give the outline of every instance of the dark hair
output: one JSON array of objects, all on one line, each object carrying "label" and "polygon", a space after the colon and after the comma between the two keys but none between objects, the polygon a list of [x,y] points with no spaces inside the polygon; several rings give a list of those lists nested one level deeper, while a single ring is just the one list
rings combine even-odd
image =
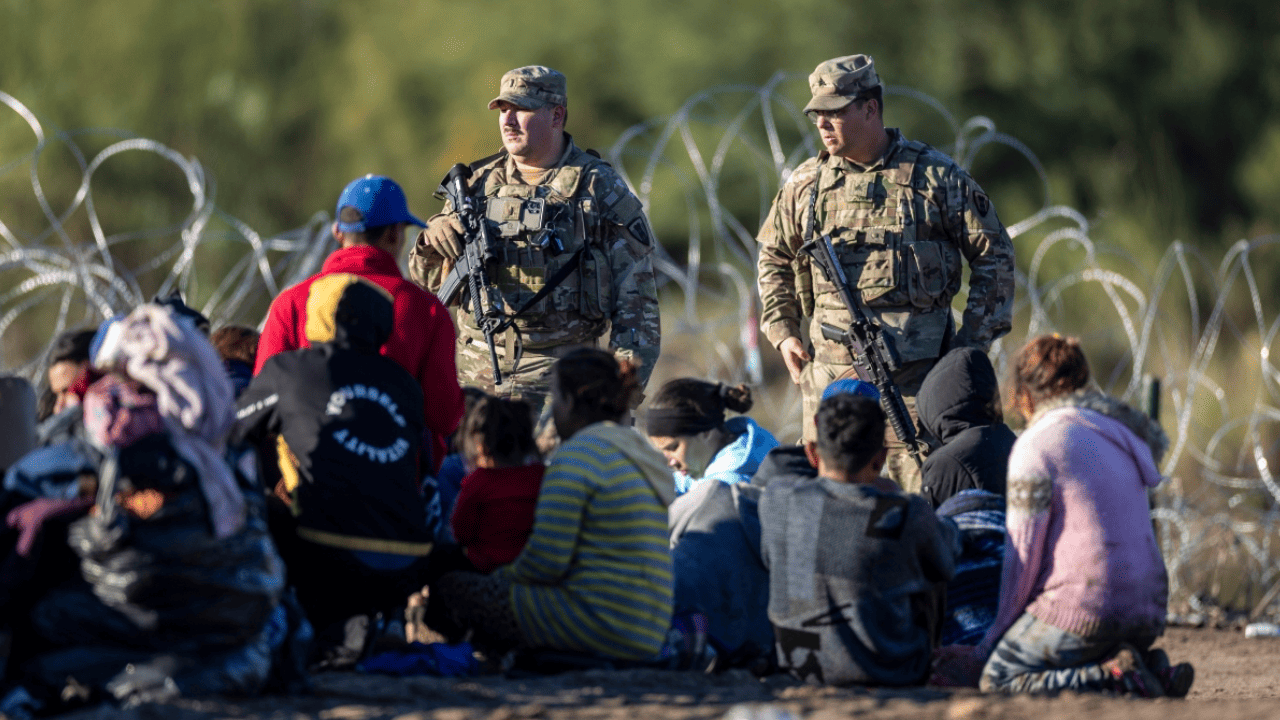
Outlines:
[{"label": "dark hair", "polygon": [[884,448],[885,430],[885,415],[878,402],[866,397],[847,393],[835,395],[821,402],[816,415],[817,437],[817,452],[823,460],[851,473],[861,470]]},{"label": "dark hair", "polygon": [[47,370],[60,362],[85,363],[90,362],[90,347],[97,330],[91,329],[64,331],[52,341],[45,375],[40,378],[36,409],[36,422],[41,422],[52,415],[58,399],[49,386]]},{"label": "dark hair", "polygon": [[52,416],[58,399],[46,382],[41,383],[36,406],[36,422],[40,423]]},{"label": "dark hair", "polygon": [[[383,225],[382,226],[368,227],[363,231],[349,232],[343,231],[349,236],[361,243],[371,245],[381,242],[394,225]],[[344,206],[339,213],[339,223],[358,223],[364,221],[364,215],[360,210],[352,206]]]},{"label": "dark hair", "polygon": [[67,331],[57,336],[51,344],[49,360],[50,366],[57,363],[67,361],[78,363],[90,361],[90,345],[96,333],[96,329],[84,329]]},{"label": "dark hair", "polygon": [[1085,387],[1090,377],[1089,366],[1077,337],[1064,338],[1055,334],[1036,337],[1027,343],[1019,352],[1015,360],[1013,385],[1015,396],[1023,392],[1036,401],[1070,393]]},{"label": "dark hair", "polygon": [[474,386],[463,386],[462,388],[464,407],[464,416],[469,413],[478,401],[490,395],[482,389]]},{"label": "dark hair", "polygon": [[862,104],[869,100],[875,100],[879,106],[879,115],[883,118],[884,109],[883,88],[880,84],[859,94],[855,99],[856,103]]},{"label": "dark hair", "polygon": [[593,422],[608,420],[616,421],[623,417],[631,407],[631,400],[640,387],[635,367],[630,361],[616,359],[612,354],[596,348],[577,348],[557,360],[552,369],[561,393],[574,401],[574,414]]},{"label": "dark hair", "polygon": [[536,453],[534,434],[533,412],[531,406],[523,400],[509,400],[485,395],[478,399],[464,417],[461,427],[461,444],[464,455],[473,462],[482,450],[501,465],[521,465],[527,457]]},{"label": "dark hair", "polygon": [[209,337],[211,343],[224,361],[237,360],[251,365],[255,363],[259,337],[259,333],[251,327],[239,325],[227,325],[220,328]]},{"label": "dark hair", "polygon": [[681,378],[670,381],[663,385],[651,402],[648,423],[649,434],[654,436],[677,437],[697,434],[723,425],[726,410],[743,413],[751,409],[753,404],[752,391],[747,385],[728,386],[721,383],[714,383],[692,378]]}]

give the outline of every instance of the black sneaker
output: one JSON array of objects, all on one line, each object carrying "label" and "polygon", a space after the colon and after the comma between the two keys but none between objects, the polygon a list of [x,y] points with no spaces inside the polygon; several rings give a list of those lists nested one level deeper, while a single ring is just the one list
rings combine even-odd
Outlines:
[{"label": "black sneaker", "polygon": [[1194,667],[1189,663],[1171,664],[1166,652],[1161,649],[1154,649],[1145,654],[1145,662],[1149,670],[1160,682],[1166,697],[1177,698],[1182,698],[1187,695],[1194,681]]},{"label": "black sneaker", "polygon": [[1119,693],[1135,695],[1140,697],[1155,698],[1164,696],[1163,684],[1144,664],[1141,654],[1129,644],[1122,643],[1116,653],[1101,665],[1107,676],[1107,688]]}]

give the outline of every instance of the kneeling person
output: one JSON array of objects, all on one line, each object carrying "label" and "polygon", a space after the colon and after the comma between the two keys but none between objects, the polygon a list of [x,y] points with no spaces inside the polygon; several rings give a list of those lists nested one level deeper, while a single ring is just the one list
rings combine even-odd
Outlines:
[{"label": "kneeling person", "polygon": [[311,347],[273,355],[240,397],[235,438],[256,443],[270,455],[272,436],[277,435],[282,479],[277,495],[286,497],[297,528],[273,528],[293,586],[317,631],[355,615],[391,610],[422,585],[419,573],[432,546],[433,531],[428,525],[420,468],[423,430],[422,391],[414,377],[392,359],[378,353],[392,331],[394,312],[390,292],[354,274],[334,273],[315,280],[306,328]]},{"label": "kneeling person", "polygon": [[817,412],[817,440],[806,443],[806,450],[820,474],[817,478],[767,485],[760,504],[763,558],[770,571],[769,617],[775,628],[779,665],[801,679],[830,684],[853,683],[900,685],[923,684],[928,673],[931,653],[938,634],[946,581],[952,577],[958,547],[955,525],[937,519],[926,499],[894,491],[892,482],[878,476],[886,460],[884,415],[875,400],[843,393],[822,401]]}]

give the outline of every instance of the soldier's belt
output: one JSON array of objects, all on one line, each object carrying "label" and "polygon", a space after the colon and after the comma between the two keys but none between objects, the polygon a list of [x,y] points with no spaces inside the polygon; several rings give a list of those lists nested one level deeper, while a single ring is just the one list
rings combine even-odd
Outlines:
[{"label": "soldier's belt", "polygon": [[[586,335],[543,341],[529,341],[529,334],[538,335],[539,331],[520,328],[525,338],[522,345],[524,354],[533,353],[560,357],[571,349],[583,346],[596,346],[604,333]],[[495,346],[505,358],[509,349],[515,347],[514,329],[509,329],[499,336],[495,336]],[[475,328],[468,328],[460,335],[466,343],[485,343],[483,336]]]}]

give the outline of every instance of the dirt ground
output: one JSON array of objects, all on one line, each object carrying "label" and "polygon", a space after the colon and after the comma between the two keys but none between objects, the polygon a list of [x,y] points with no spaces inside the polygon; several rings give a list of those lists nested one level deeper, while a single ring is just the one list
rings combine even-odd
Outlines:
[{"label": "dirt ground", "polygon": [[739,670],[717,676],[657,671],[579,672],[531,680],[510,680],[499,677],[456,679],[422,678],[401,679],[345,673],[315,675],[315,692],[311,696],[177,701],[171,704],[143,706],[126,711],[104,708],[68,716],[81,720],[122,717],[143,720],[207,720],[230,717],[270,720],[513,720],[528,718],[588,720],[638,717],[676,720],[724,718],[732,712],[733,720],[833,720],[841,718],[948,720],[1042,720],[1083,717],[1099,720],[1238,720],[1280,717],[1280,639],[1246,639],[1240,631],[1172,628],[1160,642],[1174,661],[1192,661],[1197,671],[1196,683],[1186,700],[1148,700],[1078,695],[1043,698],[985,696],[972,690],[954,691],[929,688],[896,691],[805,686],[777,677],[762,682]]}]

